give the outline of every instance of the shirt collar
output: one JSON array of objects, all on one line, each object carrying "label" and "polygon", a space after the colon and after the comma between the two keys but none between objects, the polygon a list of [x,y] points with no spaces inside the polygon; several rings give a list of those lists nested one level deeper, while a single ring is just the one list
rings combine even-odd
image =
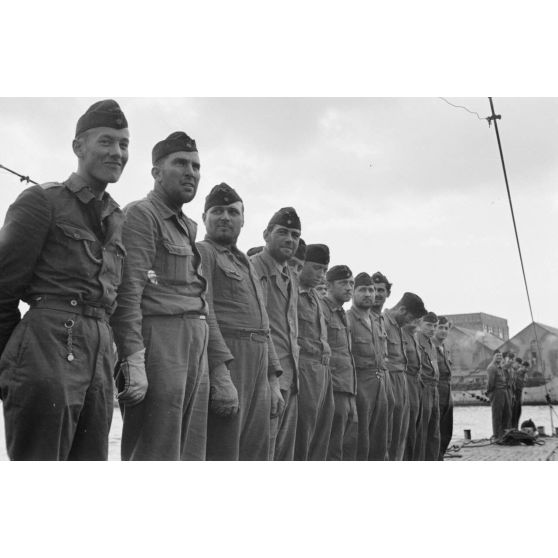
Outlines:
[{"label": "shirt collar", "polygon": [[172,209],[161,193],[155,190],[151,190],[147,195],[147,199],[151,201],[157,208],[164,219],[168,219],[173,217],[182,218],[186,219],[186,217],[180,208],[178,211]]},{"label": "shirt collar", "polygon": [[[85,179],[76,173],[72,173],[68,179],[64,183],[65,187],[73,193],[83,204],[87,204],[96,198],[90,186]],[[119,209],[119,205],[113,199],[108,192],[104,191],[101,197],[101,199],[106,209],[106,213],[110,215],[114,210]]]},{"label": "shirt collar", "polygon": [[340,307],[337,302],[333,300],[327,295],[322,299],[327,304],[331,311],[336,311],[341,310],[343,309],[342,304]]},{"label": "shirt collar", "polygon": [[261,259],[264,261],[267,267],[270,272],[270,275],[282,275],[285,268],[287,269],[287,274],[289,274],[288,267],[287,263],[285,262],[284,266],[281,266],[269,253],[265,247],[260,254]]},{"label": "shirt collar", "polygon": [[390,309],[384,311],[384,315],[391,323],[399,328],[401,328],[400,327],[392,314],[392,310]]}]

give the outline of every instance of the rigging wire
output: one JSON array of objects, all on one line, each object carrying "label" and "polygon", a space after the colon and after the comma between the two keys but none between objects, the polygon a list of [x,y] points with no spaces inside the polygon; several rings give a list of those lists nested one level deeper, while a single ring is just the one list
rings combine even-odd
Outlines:
[{"label": "rigging wire", "polygon": [[441,97],[437,97],[440,99],[444,101],[449,105],[456,108],[461,108],[474,115],[476,115],[479,120],[489,120],[489,117],[481,117],[478,112],[470,110],[470,109],[466,107],[461,105],[457,105],[452,103],[445,98]]},{"label": "rigging wire", "polygon": [[25,176],[4,166],[0,163],[0,168],[5,170],[19,177],[20,178],[20,182],[24,182],[35,184],[33,185],[37,185],[39,184],[28,177],[30,176]]},{"label": "rigging wire", "polygon": [[535,339],[538,353],[538,360],[542,369],[546,394],[546,400],[549,407],[552,432],[554,433],[553,410],[550,394],[547,386],[541,347],[536,328],[528,285],[526,275],[515,216],[507,174],[500,138],[498,127],[497,120],[501,119],[501,115],[496,115],[495,112],[492,97],[488,97],[490,104],[492,115],[487,118],[489,124],[493,121],[503,170],[507,193],[512,219],[519,256],[528,303],[532,324]]}]

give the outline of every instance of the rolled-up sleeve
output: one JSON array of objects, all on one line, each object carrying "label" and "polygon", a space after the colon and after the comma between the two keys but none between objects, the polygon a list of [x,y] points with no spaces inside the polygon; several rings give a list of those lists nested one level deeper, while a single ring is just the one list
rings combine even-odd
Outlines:
[{"label": "rolled-up sleeve", "polygon": [[38,186],[34,186],[25,190],[8,209],[4,225],[0,231],[0,352],[1,354],[13,330],[21,318],[18,306],[33,276],[34,269],[48,235],[52,213],[51,208],[42,188]]}]

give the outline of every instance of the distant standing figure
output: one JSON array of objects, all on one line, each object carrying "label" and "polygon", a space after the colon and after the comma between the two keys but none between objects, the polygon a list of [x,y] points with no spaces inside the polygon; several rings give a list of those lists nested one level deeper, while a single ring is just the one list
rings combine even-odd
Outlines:
[{"label": "distant standing figure", "polygon": [[451,362],[446,348],[444,342],[447,337],[451,324],[445,316],[439,316],[438,324],[436,330],[433,340],[437,350],[439,377],[438,389],[439,393],[440,423],[440,447],[439,460],[443,460],[446,451],[450,443],[453,432],[453,400],[451,390]]},{"label": "distant standing figure", "polygon": [[511,421],[511,403],[509,395],[507,375],[502,365],[503,361],[503,357],[501,352],[497,350],[494,353],[493,358],[487,369],[488,376],[487,395],[491,401],[493,436],[498,439],[504,434],[505,429],[509,428]]}]

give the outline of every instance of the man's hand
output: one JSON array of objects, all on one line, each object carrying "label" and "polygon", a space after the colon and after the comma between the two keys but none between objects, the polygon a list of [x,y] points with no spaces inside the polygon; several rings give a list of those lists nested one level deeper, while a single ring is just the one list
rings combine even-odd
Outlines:
[{"label": "man's hand", "polygon": [[224,362],[210,372],[210,410],[216,415],[223,418],[231,417],[238,413],[239,407],[239,403],[237,390],[230,376],[230,372],[227,368]]},{"label": "man's hand", "polygon": [[270,417],[275,418],[281,415],[285,406],[285,402],[282,394],[280,389],[279,382],[278,378],[275,372],[268,375],[269,383],[271,391],[271,410]]},{"label": "man's hand", "polygon": [[145,348],[135,353],[134,353],[118,363],[115,372],[115,382],[117,389],[117,399],[127,407],[131,407],[141,403],[145,397],[148,389],[148,384],[145,367]]}]

